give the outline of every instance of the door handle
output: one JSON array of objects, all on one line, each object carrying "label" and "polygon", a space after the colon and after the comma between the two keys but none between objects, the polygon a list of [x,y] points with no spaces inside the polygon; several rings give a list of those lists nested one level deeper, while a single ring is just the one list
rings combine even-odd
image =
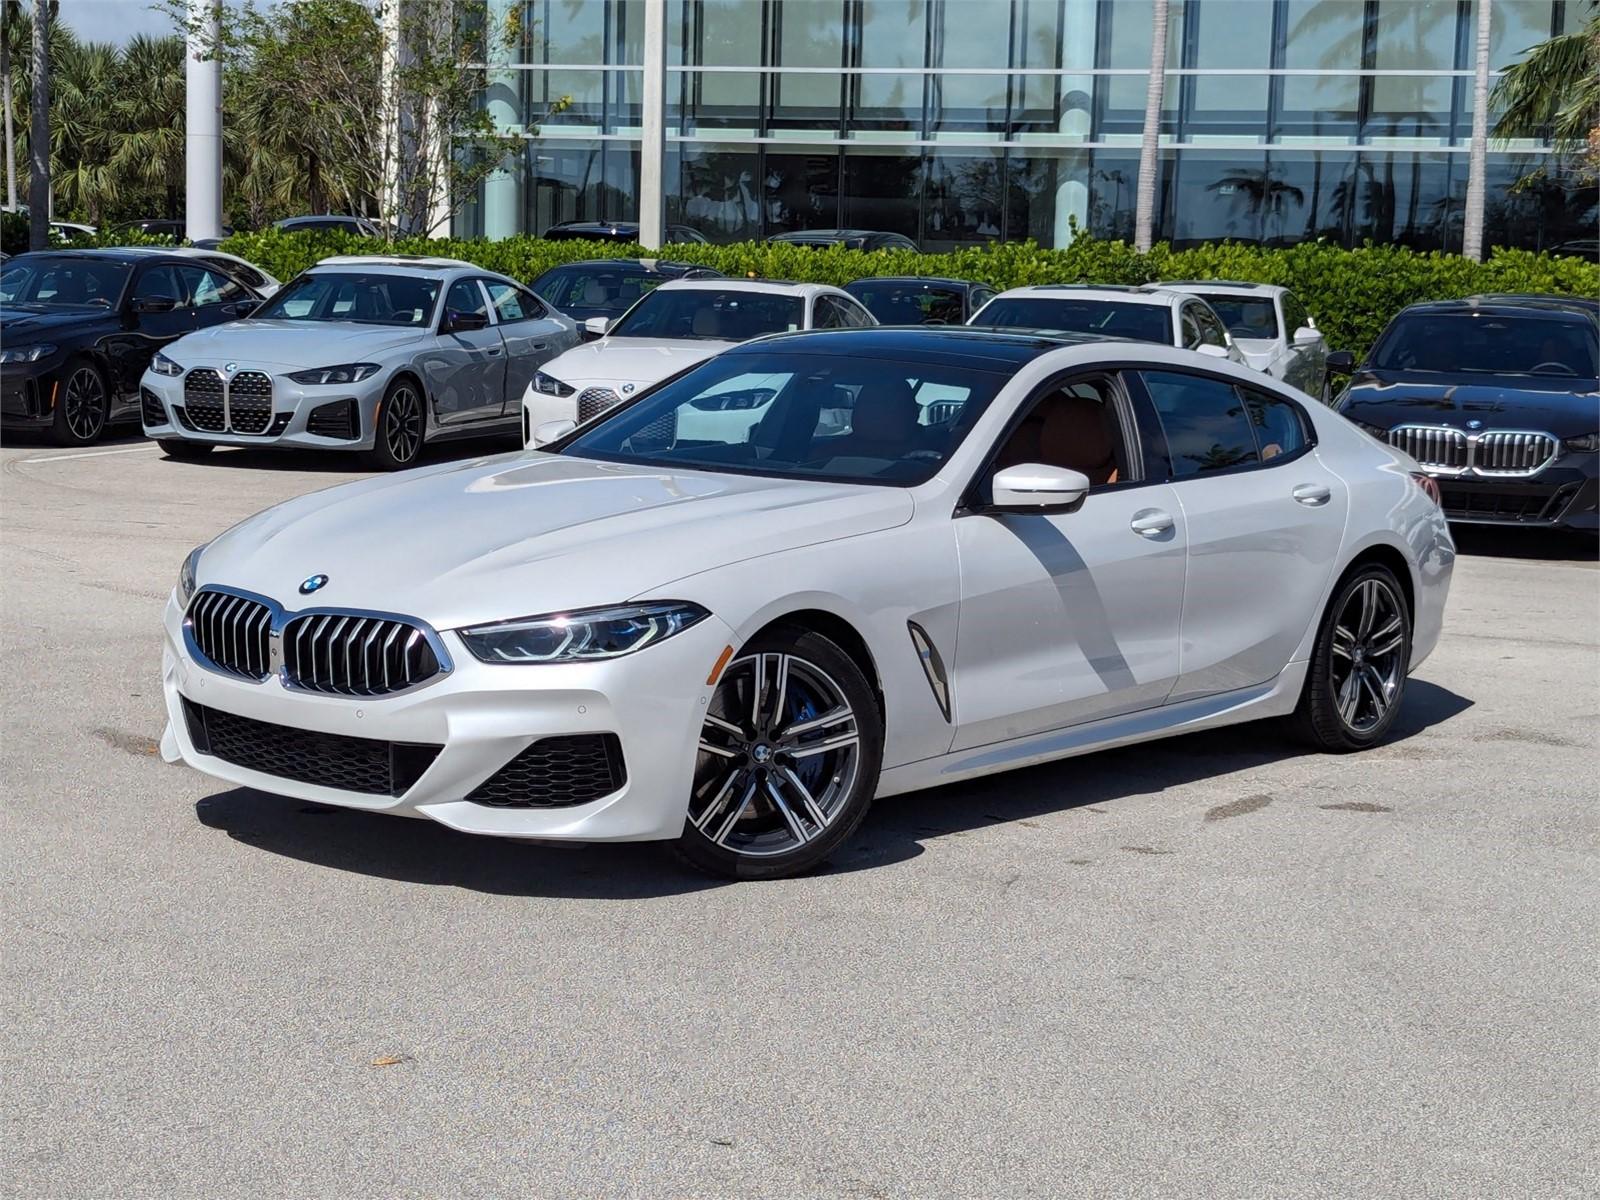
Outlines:
[{"label": "door handle", "polygon": [[1292,496],[1298,502],[1304,505],[1314,507],[1326,504],[1331,499],[1331,491],[1328,486],[1317,484],[1302,484],[1293,489]]},{"label": "door handle", "polygon": [[488,348],[487,352],[488,356],[492,357],[500,355],[503,351],[498,347]]},{"label": "door handle", "polygon": [[1130,523],[1130,527],[1133,531],[1146,538],[1155,538],[1174,528],[1174,518],[1168,513],[1158,509],[1144,509],[1135,513]]},{"label": "door handle", "polygon": [[548,349],[548,343],[537,343],[532,348],[536,353]]}]

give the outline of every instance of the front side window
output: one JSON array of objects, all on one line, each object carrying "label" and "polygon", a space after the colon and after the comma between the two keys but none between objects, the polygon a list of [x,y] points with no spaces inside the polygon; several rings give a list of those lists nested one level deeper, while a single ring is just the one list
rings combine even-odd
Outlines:
[{"label": "front side window", "polygon": [[1209,294],[1203,297],[1227,329],[1235,338],[1258,339],[1275,339],[1280,335],[1273,299]]},{"label": "front side window", "polygon": [[1163,305],[1069,298],[1000,297],[987,306],[980,315],[984,326],[1032,329],[1103,335],[1171,345],[1170,310]]},{"label": "front side window", "polygon": [[533,290],[560,310],[592,310],[592,315],[619,316],[637,301],[665,281],[665,277],[641,270],[613,267],[599,268],[584,266],[556,269],[541,277]]},{"label": "front side window", "polygon": [[488,308],[481,289],[474,280],[459,280],[451,286],[446,297],[445,307],[448,311],[488,317]]},{"label": "front side window", "polygon": [[254,268],[245,263],[219,258],[209,258],[204,261],[215,270],[239,281],[250,287],[260,289],[266,282],[264,276]]},{"label": "front side window", "polygon": [[735,353],[711,359],[577,435],[560,453],[606,461],[716,470],[783,477],[911,486],[930,479],[956,448],[1009,377],[985,371],[885,359],[772,350],[764,353]]},{"label": "front side window", "polygon": [[438,280],[396,274],[322,271],[297,277],[274,295],[257,311],[255,319],[270,319],[326,322],[330,321],[401,326],[424,326],[429,321],[441,288]]},{"label": "front side window", "polygon": [[7,304],[35,307],[84,308],[113,308],[120,299],[129,275],[129,268],[126,264],[53,256],[27,256],[10,260],[0,272],[0,300]]},{"label": "front side window", "polygon": [[1424,372],[1541,375],[1590,379],[1596,376],[1597,340],[1593,323],[1581,317],[1550,314],[1511,316],[1464,311],[1449,313],[1419,313],[1397,316],[1372,352],[1371,365],[1379,369]]},{"label": "front side window", "polygon": [[167,302],[173,307],[182,307],[188,295],[188,289],[180,277],[177,269],[169,265],[150,266],[141,273],[136,282],[133,297],[135,301],[148,301]]},{"label": "front side window", "polygon": [[1127,481],[1135,475],[1127,459],[1116,409],[1115,394],[1111,380],[1098,377],[1053,387],[1036,401],[1000,447],[993,462],[994,469],[1026,464],[1040,464],[1079,471],[1089,479],[1092,490]]},{"label": "front side window", "polygon": [[830,329],[843,327],[845,323],[841,308],[835,304],[831,297],[821,296],[815,299],[813,305],[813,329]]},{"label": "front side window", "polygon": [[1223,348],[1227,347],[1227,334],[1222,324],[1215,314],[1202,305],[1195,305],[1195,317],[1200,329],[1202,343]]},{"label": "front side window", "polygon": [[1197,349],[1202,343],[1202,335],[1194,307],[1185,305],[1180,312],[1180,328],[1182,347],[1188,349]]},{"label": "front side window", "polygon": [[1285,293],[1282,297],[1285,336],[1291,338],[1300,329],[1308,325],[1310,318],[1303,304],[1292,293]]},{"label": "front side window", "polygon": [[1140,377],[1156,411],[1165,437],[1173,478],[1182,478],[1260,462],[1251,416],[1240,393],[1227,382],[1214,378],[1167,371],[1142,371]]},{"label": "front side window", "polygon": [[179,269],[179,274],[188,295],[190,306],[198,308],[235,302],[246,297],[247,293],[242,285],[230,277],[219,272],[199,267],[184,267]]},{"label": "front side window", "polygon": [[768,334],[797,330],[803,327],[805,301],[802,297],[769,293],[697,287],[654,291],[634,306],[611,331],[608,336],[692,340],[745,341]]}]

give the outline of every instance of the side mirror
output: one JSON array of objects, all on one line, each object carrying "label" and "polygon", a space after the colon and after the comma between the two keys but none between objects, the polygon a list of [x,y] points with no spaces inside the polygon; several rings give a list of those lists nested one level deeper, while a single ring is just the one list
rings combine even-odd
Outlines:
[{"label": "side mirror", "polygon": [[1004,512],[1042,512],[1070,507],[1082,500],[1092,486],[1083,472],[1039,464],[1020,464],[997,471],[991,479],[992,509]]},{"label": "side mirror", "polygon": [[1323,341],[1323,334],[1313,326],[1308,324],[1296,330],[1293,336],[1293,343],[1296,348],[1308,348],[1320,345]]},{"label": "side mirror", "polygon": [[235,302],[233,306],[233,312],[240,317],[248,316],[261,306],[262,301],[254,298],[246,298]]},{"label": "side mirror", "polygon": [[576,422],[562,419],[543,422],[534,428],[532,436],[531,447],[536,448],[552,443],[564,437],[576,429]]},{"label": "side mirror", "polygon": [[1220,346],[1204,343],[1197,347],[1198,353],[1209,357],[1225,359],[1229,358],[1229,349],[1225,346]]},{"label": "side mirror", "polygon": [[1326,370],[1333,374],[1348,375],[1353,373],[1357,367],[1353,353],[1349,351],[1334,351],[1327,355],[1325,363]]},{"label": "side mirror", "polygon": [[479,331],[488,327],[489,321],[486,314],[451,309],[446,311],[440,333],[457,333]]},{"label": "side mirror", "polygon": [[614,323],[613,319],[601,316],[588,318],[582,322],[581,330],[586,340],[598,339],[606,335]]},{"label": "side mirror", "polygon": [[178,308],[178,303],[175,299],[159,297],[137,297],[131,303],[130,308],[132,312],[140,314],[148,314],[172,312]]}]

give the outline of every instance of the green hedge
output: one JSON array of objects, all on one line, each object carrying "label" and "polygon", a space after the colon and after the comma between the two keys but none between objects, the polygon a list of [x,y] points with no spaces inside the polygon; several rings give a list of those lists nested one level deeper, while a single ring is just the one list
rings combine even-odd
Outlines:
[{"label": "green hedge", "polygon": [[[730,275],[842,284],[869,275],[945,276],[982,281],[1000,288],[1055,282],[1139,284],[1160,279],[1223,279],[1284,284],[1298,293],[1336,348],[1364,352],[1395,312],[1412,303],[1489,292],[1538,292],[1600,297],[1600,266],[1575,258],[1516,250],[1496,250],[1484,264],[1443,253],[1418,253],[1402,247],[1370,244],[1354,250],[1316,242],[1278,249],[1223,243],[1179,251],[1162,244],[1143,255],[1124,242],[1080,237],[1064,250],[1046,250],[1031,242],[970,248],[937,255],[905,251],[863,252],[834,247],[822,250],[772,243],[671,246],[660,256],[707,265]],[[424,253],[463,259],[528,283],[551,267],[569,261],[643,254],[637,247],[519,237],[495,241],[472,239],[401,239],[392,245],[342,234],[285,234],[268,232],[235,235],[221,246],[286,280],[328,254],[377,252]]]}]

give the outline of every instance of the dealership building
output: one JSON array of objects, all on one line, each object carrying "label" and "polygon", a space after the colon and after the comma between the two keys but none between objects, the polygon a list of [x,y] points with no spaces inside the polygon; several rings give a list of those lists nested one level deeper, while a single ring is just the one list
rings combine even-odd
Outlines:
[{"label": "dealership building", "polygon": [[[1131,239],[1152,31],[1150,0],[667,0],[663,191],[667,219],[725,243],[807,228],[852,227],[900,231],[934,251],[1007,239],[1064,246],[1076,230]],[[1472,114],[1476,0],[1171,0],[1156,237],[1179,244],[1225,239],[1274,245],[1320,238],[1351,245],[1369,239],[1428,249],[1460,249]],[[454,221],[458,235],[538,234],[559,221],[638,219],[646,0],[490,0],[515,34],[494,46],[483,101],[499,127],[526,136],[525,149],[461,208]],[[1596,236],[1595,189],[1513,185],[1549,159],[1541,143],[1490,145],[1485,226],[1488,244],[1542,248]],[[1529,46],[1582,23],[1584,0],[1493,0],[1492,69],[1515,63]],[[560,97],[572,98],[563,112],[545,116]]]}]

